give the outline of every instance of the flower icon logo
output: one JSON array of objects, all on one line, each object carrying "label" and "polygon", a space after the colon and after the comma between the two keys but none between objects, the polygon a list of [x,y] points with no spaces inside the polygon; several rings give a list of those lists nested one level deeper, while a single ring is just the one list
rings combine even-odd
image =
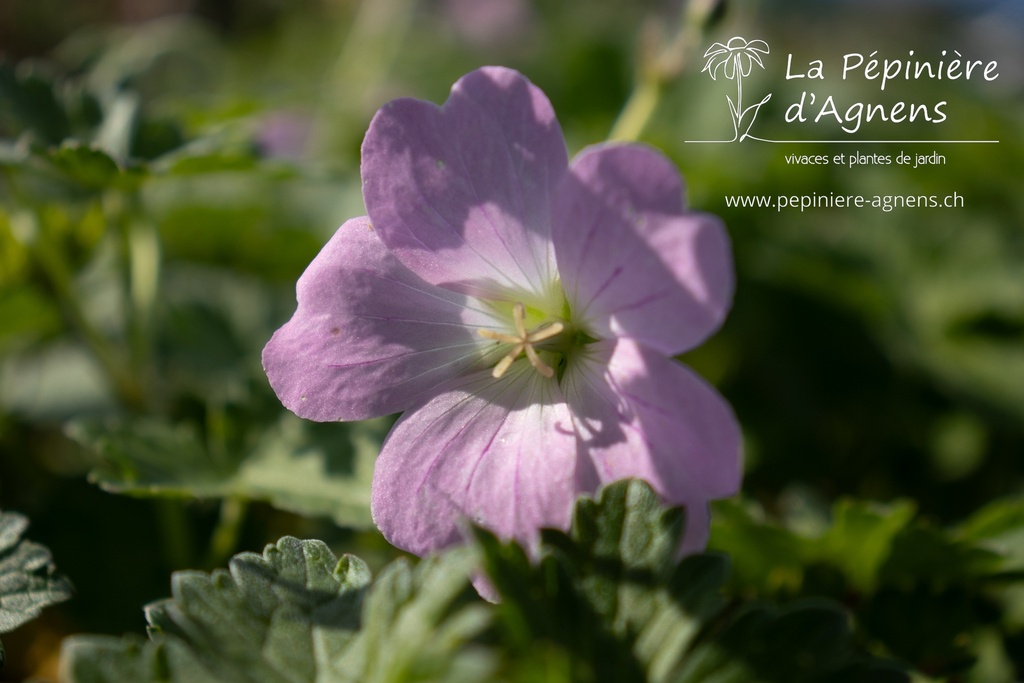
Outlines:
[{"label": "flower icon logo", "polygon": [[735,101],[727,95],[734,131],[733,141],[740,141],[750,136],[749,132],[759,109],[772,97],[770,93],[759,102],[748,107],[743,108],[743,78],[750,75],[755,63],[763,69],[764,65],[761,56],[769,54],[770,49],[765,41],[757,39],[749,41],[737,35],[725,43],[716,42],[708,48],[704,55],[706,61],[702,71],[710,74],[713,80],[717,80],[719,71],[729,80],[735,79],[737,84],[737,96]]}]

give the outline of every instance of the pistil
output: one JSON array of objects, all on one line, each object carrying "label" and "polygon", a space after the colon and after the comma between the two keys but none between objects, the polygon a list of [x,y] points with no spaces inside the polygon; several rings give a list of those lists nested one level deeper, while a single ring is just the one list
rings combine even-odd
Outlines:
[{"label": "pistil", "polygon": [[549,378],[554,375],[554,370],[541,360],[534,347],[536,343],[549,339],[561,333],[564,329],[564,325],[560,322],[553,322],[539,327],[531,331],[527,330],[525,324],[525,306],[518,301],[513,308],[513,318],[516,335],[507,334],[491,330],[479,329],[478,334],[482,337],[500,342],[513,344],[512,348],[497,364],[492,371],[492,377],[500,378],[523,352],[534,368],[544,376]]}]

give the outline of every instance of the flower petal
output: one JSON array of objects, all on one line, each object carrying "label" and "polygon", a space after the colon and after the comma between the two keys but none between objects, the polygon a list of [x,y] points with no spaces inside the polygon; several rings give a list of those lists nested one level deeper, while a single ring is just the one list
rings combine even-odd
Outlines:
[{"label": "flower petal", "polygon": [[574,321],[594,337],[628,336],[671,356],[699,344],[719,326],[730,306],[734,282],[729,241],[721,222],[712,215],[683,211],[682,182],[673,165],[661,155],[644,147],[630,145],[593,147],[577,156],[557,195],[553,218],[553,238],[563,285]]},{"label": "flower petal", "polygon": [[405,414],[390,433],[375,466],[371,508],[375,523],[392,545],[419,555],[463,541],[461,520],[468,519],[506,538],[514,538],[530,547],[537,542],[537,530],[542,527],[568,529],[575,492],[574,477],[576,445],[570,416],[557,382],[542,376],[521,359],[498,381],[485,371],[453,381],[445,392]]},{"label": "flower petal", "polygon": [[546,95],[517,72],[490,66],[467,74],[455,84],[443,108],[420,100],[400,99],[383,106],[372,121],[362,146],[363,194],[368,213],[386,245],[402,263],[430,283],[467,294],[494,300],[517,298],[542,306],[557,298],[556,275],[550,241],[550,193],[567,168],[567,154],[561,130]]},{"label": "flower petal", "polygon": [[692,502],[686,505],[686,516],[684,534],[679,550],[679,555],[682,556],[700,552],[706,548],[710,535],[710,521],[711,517],[709,504],[705,502]]},{"label": "flower petal", "polygon": [[[622,339],[591,344],[572,358],[563,378],[563,387],[579,441],[579,459],[590,461],[590,474],[599,485],[632,476],[646,480],[669,504],[699,507],[712,499],[730,496],[737,491],[741,478],[741,439],[739,427],[730,407],[714,389],[684,366],[634,342]],[[595,483],[592,479],[577,485],[591,487]]]},{"label": "flower petal", "polygon": [[420,394],[444,382],[480,359],[488,342],[477,335],[477,328],[502,329],[502,325],[482,302],[426,283],[390,255],[365,217],[350,220],[341,226],[299,279],[297,287],[298,308],[292,318],[275,333],[264,349],[262,361],[271,384],[283,404],[301,417],[319,421],[352,420],[399,412],[415,402]]}]

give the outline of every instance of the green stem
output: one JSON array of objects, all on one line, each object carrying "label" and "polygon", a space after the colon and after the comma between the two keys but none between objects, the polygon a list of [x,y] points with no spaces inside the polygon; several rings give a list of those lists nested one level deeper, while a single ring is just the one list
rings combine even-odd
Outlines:
[{"label": "green stem", "polygon": [[634,141],[638,140],[646,127],[657,106],[664,88],[659,79],[653,76],[649,76],[642,79],[633,90],[626,104],[615,122],[609,135],[609,140],[616,141]]},{"label": "green stem", "polygon": [[133,219],[138,213],[138,194],[108,192],[104,197],[103,207],[109,225],[116,227],[118,239],[125,326],[125,338],[128,351],[126,363],[131,375],[142,381],[149,371],[150,331],[152,313],[159,280],[159,244],[155,229],[151,226]]},{"label": "green stem", "polygon": [[161,531],[161,545],[164,550],[165,560],[172,569],[188,568],[192,560],[193,537],[191,529],[181,501],[172,499],[158,499],[153,501],[156,510]]},{"label": "green stem", "polygon": [[211,538],[205,563],[206,567],[211,568],[222,566],[236,549],[248,507],[248,503],[244,500],[239,498],[226,498],[221,501],[220,516]]},{"label": "green stem", "polygon": [[649,122],[668,84],[675,80],[687,67],[694,48],[699,44],[708,20],[716,5],[716,0],[691,0],[687,5],[678,31],[668,45],[649,52],[647,59],[641,63],[639,79],[626,103],[613,125],[607,139],[615,141],[635,141],[639,139]]},{"label": "green stem", "polygon": [[48,279],[55,294],[72,326],[80,334],[86,345],[103,369],[122,403],[130,409],[140,409],[145,401],[143,389],[129,369],[122,363],[120,354],[104,335],[99,332],[86,316],[80,301],[74,290],[72,273],[61,248],[54,244],[44,224],[36,216],[32,216],[40,232],[34,251],[35,257]]},{"label": "green stem", "polygon": [[337,152],[339,143],[348,144],[348,139],[339,138],[339,122],[356,112],[363,116],[360,108],[367,103],[351,94],[373,92],[377,84],[384,82],[405,43],[408,33],[419,10],[417,3],[404,0],[360,0],[351,21],[346,23],[346,32],[337,58],[327,71],[323,79],[322,96],[315,114],[306,150],[314,154],[322,154],[326,151]]}]

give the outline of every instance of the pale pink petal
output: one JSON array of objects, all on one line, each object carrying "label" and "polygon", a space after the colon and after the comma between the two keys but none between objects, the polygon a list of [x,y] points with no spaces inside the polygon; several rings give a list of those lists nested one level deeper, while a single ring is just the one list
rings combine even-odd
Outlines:
[{"label": "pale pink petal", "polygon": [[574,321],[595,338],[626,337],[634,339],[671,356],[696,346],[718,328],[731,304],[734,281],[730,244],[722,222],[713,215],[684,211],[682,182],[672,163],[653,150],[635,145],[609,145],[588,149],[576,157],[558,193],[553,216],[553,236],[562,282]]},{"label": "pale pink petal", "polygon": [[298,307],[292,318],[274,334],[263,351],[262,362],[271,384],[283,404],[301,417],[319,421],[362,419],[401,411],[416,402],[423,392],[430,390],[481,360],[488,342],[477,334],[479,328],[504,329],[484,302],[425,283],[389,254],[366,218],[355,218],[344,223],[303,274],[297,284]]},{"label": "pale pink petal", "polygon": [[[670,504],[700,507],[709,500],[729,496],[737,492],[741,478],[741,437],[738,424],[728,404],[711,386],[684,366],[628,339],[602,341],[587,346],[570,360],[562,382],[579,441],[579,458],[590,460],[587,472],[601,484],[631,477],[644,479]],[[699,525],[700,510],[693,510],[691,525]],[[584,479],[579,486],[590,487],[595,481]]]},{"label": "pale pink petal", "polygon": [[553,252],[550,243],[550,207],[552,190],[565,172],[568,158],[561,131],[547,97],[519,73],[506,68],[488,67],[470,73],[457,81],[443,107],[419,100],[401,99],[387,104],[375,115],[362,146],[363,193],[368,212],[388,248],[408,267],[429,282],[457,291],[494,300],[522,300],[528,304],[551,305],[557,294]]},{"label": "pale pink petal", "polygon": [[470,520],[505,539],[514,538],[528,547],[536,546],[538,529],[545,527],[568,529],[575,494],[574,471],[576,444],[571,419],[556,380],[543,378],[526,360],[519,360],[500,380],[483,371],[451,382],[439,396],[407,412],[390,432],[375,466],[371,506],[374,522],[391,544],[419,555],[463,541],[462,520]]},{"label": "pale pink petal", "polygon": [[691,501],[685,507],[686,519],[684,533],[682,541],[677,553],[681,556],[702,552],[706,548],[710,535],[710,508],[707,502]]}]

